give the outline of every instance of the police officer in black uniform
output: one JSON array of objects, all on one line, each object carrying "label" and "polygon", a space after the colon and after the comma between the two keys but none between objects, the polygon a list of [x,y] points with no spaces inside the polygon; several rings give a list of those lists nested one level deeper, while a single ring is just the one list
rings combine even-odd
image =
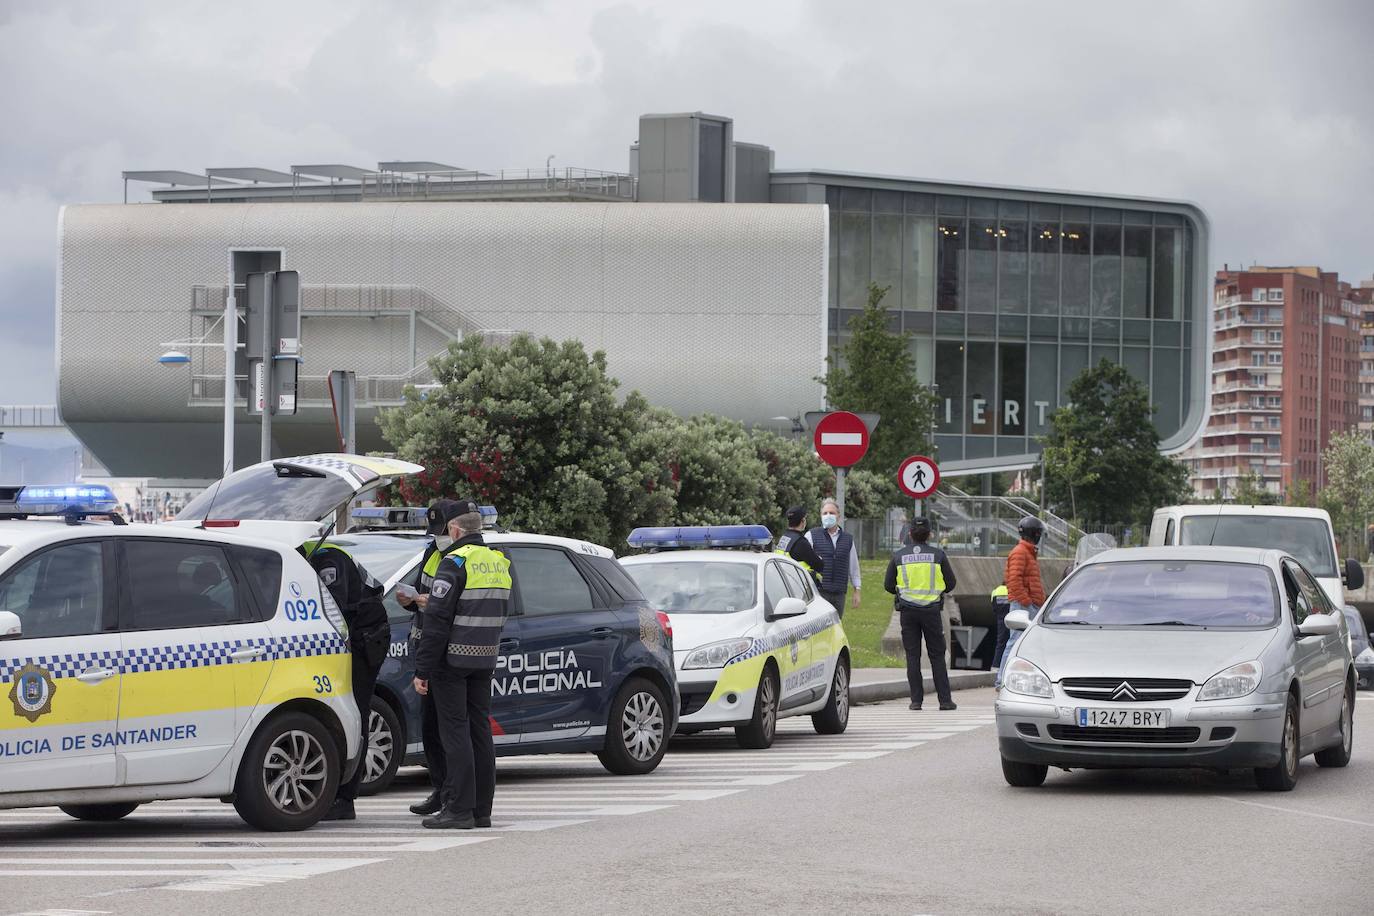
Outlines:
[{"label": "police officer in black uniform", "polygon": [[911,523],[908,539],[894,551],[886,570],[885,589],[896,596],[896,608],[899,612],[911,701],[909,709],[922,710],[924,692],[920,658],[921,644],[924,639],[941,710],[955,710],[958,706],[953,702],[945,655],[946,648],[942,615],[944,594],[954,589],[957,580],[944,550],[928,544],[931,528],[928,519],[918,516]]},{"label": "police officer in black uniform", "polygon": [[[398,602],[414,612],[408,644],[408,651],[412,660],[417,656],[423,614],[435,573],[443,556],[452,546],[453,539],[448,533],[448,523],[455,515],[456,500],[437,499],[428,507],[426,532],[429,536],[421,561],[418,581],[414,585],[418,598],[411,599],[398,595]],[[410,806],[410,811],[416,815],[430,816],[438,813],[442,807],[442,790],[446,777],[446,765],[442,740],[439,735],[437,713],[432,693],[420,697],[423,747],[432,792],[425,800]]]},{"label": "police officer in black uniform", "polygon": [[311,539],[300,548],[315,570],[321,582],[341,611],[348,628],[352,663],[352,692],[363,725],[360,760],[350,780],[340,784],[336,797],[324,820],[352,820],[356,817],[354,803],[365,774],[369,742],[370,709],[378,675],[386,658],[390,643],[390,625],[382,599],[383,587],[340,545],[331,543],[326,539]]},{"label": "police officer in black uniform", "polygon": [[806,528],[806,509],[802,506],[795,506],[788,510],[786,517],[789,528],[779,535],[774,552],[786,554],[808,569],[819,589],[824,563],[811,543],[805,536]]},{"label": "police officer in black uniform", "polygon": [[497,659],[502,629],[509,609],[511,584],[510,563],[503,554],[486,546],[481,533],[481,518],[478,506],[470,500],[458,500],[448,529],[455,542],[439,564],[427,601],[416,659],[415,691],[422,696],[433,693],[447,767],[442,810],[422,822],[424,827],[439,829],[467,829],[490,826],[495,786],[495,754],[490,721],[491,679]]}]

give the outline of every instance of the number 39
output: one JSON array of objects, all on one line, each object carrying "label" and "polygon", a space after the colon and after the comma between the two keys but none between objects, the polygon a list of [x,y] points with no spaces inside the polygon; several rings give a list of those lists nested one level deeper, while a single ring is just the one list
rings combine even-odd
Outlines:
[{"label": "number 39", "polygon": [[317,675],[312,677],[315,685],[315,693],[320,694],[332,693],[332,684],[329,676]]}]

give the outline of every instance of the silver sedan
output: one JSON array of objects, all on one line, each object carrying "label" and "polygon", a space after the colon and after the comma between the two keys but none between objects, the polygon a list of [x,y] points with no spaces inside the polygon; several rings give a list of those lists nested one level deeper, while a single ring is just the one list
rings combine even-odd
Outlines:
[{"label": "silver sedan", "polygon": [[1106,551],[1078,567],[1055,591],[1033,622],[1021,610],[1008,614],[1007,625],[1024,631],[1006,665],[995,707],[1003,775],[1012,786],[1039,786],[1049,768],[1170,767],[1253,768],[1259,788],[1283,792],[1294,788],[1300,758],[1313,753],[1319,766],[1344,767],[1351,755],[1356,676],[1344,617],[1301,563],[1283,551],[1217,547],[1166,547]]}]

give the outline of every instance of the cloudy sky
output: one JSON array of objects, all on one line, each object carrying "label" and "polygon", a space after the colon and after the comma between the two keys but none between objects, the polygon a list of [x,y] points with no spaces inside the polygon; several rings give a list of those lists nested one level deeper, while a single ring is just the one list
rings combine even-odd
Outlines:
[{"label": "cloudy sky", "polygon": [[208,2],[0,0],[0,399],[0,403],[52,403],[55,220],[59,204],[120,200],[120,170],[332,162],[368,165],[390,158],[429,159],[478,168],[540,167],[551,153],[561,165],[624,170],[641,112],[702,110],[734,117],[736,138],[772,145],[780,168],[809,167],[1191,199],[1210,212],[1215,263],[1316,263],[1354,281],[1374,274],[1374,4],[1361,0],[1125,0],[1078,2],[683,0],[486,0],[479,2],[319,0]]}]

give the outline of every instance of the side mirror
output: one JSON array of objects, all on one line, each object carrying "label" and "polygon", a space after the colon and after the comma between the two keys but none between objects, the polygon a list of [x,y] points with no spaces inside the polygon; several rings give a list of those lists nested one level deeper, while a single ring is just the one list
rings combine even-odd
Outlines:
[{"label": "side mirror", "polygon": [[1008,612],[1004,620],[1007,627],[1012,630],[1025,630],[1031,625],[1031,619],[1029,613],[1023,609],[1015,609]]},{"label": "side mirror", "polygon": [[1323,636],[1332,635],[1338,632],[1339,626],[1334,615],[1320,614],[1311,614],[1298,625],[1298,632],[1300,637],[1313,636]]},{"label": "side mirror", "polygon": [[22,621],[15,613],[6,611],[0,611],[0,640],[17,639],[22,636]]},{"label": "side mirror", "polygon": [[1345,562],[1343,579],[1345,588],[1352,590],[1357,590],[1363,588],[1365,583],[1365,578],[1362,566],[1353,558],[1347,558]]},{"label": "side mirror", "polygon": [[802,599],[793,597],[779,599],[768,619],[776,619],[799,616],[805,613],[807,609],[806,603]]}]

